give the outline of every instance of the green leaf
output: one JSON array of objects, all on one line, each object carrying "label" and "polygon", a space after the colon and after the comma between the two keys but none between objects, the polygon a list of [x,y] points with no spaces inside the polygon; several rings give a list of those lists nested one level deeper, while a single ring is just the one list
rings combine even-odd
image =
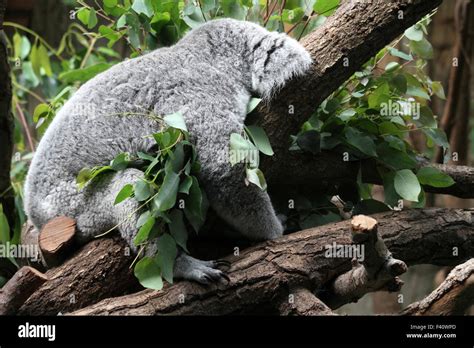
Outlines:
[{"label": "green leaf", "polygon": [[158,33],[160,32],[164,25],[166,25],[171,19],[171,15],[167,12],[156,12],[153,17],[150,23],[151,27]]},{"label": "green leaf", "polygon": [[112,167],[108,166],[96,166],[98,167],[88,168],[84,168],[80,170],[76,178],[76,182],[78,186],[79,189],[82,189],[87,183],[91,181],[100,174],[106,171],[112,170]]},{"label": "green leaf", "polygon": [[137,221],[136,226],[138,229],[144,225],[152,215],[151,216],[151,211],[147,210],[140,215],[140,216]]},{"label": "green leaf", "polygon": [[155,205],[158,210],[163,212],[168,210],[172,208],[175,204],[178,190],[179,186],[179,175],[172,171],[168,171],[165,176],[163,183],[158,192],[157,196],[153,200]]},{"label": "green leaf", "polygon": [[199,185],[198,180],[193,175],[192,179],[193,183],[190,189],[189,194],[185,202],[185,210],[184,210],[186,217],[193,227],[197,233],[203,224],[205,220],[206,216],[207,208],[207,203],[205,193],[201,189]]},{"label": "green leaf", "polygon": [[161,290],[163,286],[163,282],[160,268],[158,264],[154,258],[144,257],[135,265],[134,272],[135,275],[143,287],[152,289],[157,290]]},{"label": "green leaf", "polygon": [[317,14],[326,16],[326,17],[332,14],[337,8],[339,6],[340,0],[316,0],[316,1],[313,7],[314,10]]},{"label": "green leaf", "polygon": [[291,10],[285,8],[282,13],[282,18],[283,22],[293,24],[298,23],[303,17],[305,13],[303,9],[301,7],[297,7]]},{"label": "green leaf", "polygon": [[31,50],[30,56],[29,58],[31,62],[34,73],[38,76],[41,76],[41,63],[39,54],[38,49],[39,48],[38,45],[34,44]]},{"label": "green leaf", "polygon": [[397,57],[403,59],[407,61],[409,61],[413,60],[413,57],[409,54],[403,52],[395,48],[391,48],[390,47],[389,52],[392,56]]},{"label": "green leaf", "polygon": [[446,95],[445,94],[444,89],[441,83],[437,81],[436,81],[432,83],[431,88],[434,94],[439,97],[439,98],[444,100],[446,99]]},{"label": "green leaf", "polygon": [[432,59],[434,55],[433,52],[433,48],[429,41],[423,38],[422,40],[418,41],[411,41],[410,43],[410,47],[415,54],[419,57],[423,59]]},{"label": "green leaf", "polygon": [[260,98],[251,98],[247,106],[247,114],[250,114],[258,105],[260,103],[262,99]]},{"label": "green leaf", "polygon": [[175,148],[173,152],[170,155],[170,159],[168,160],[170,164],[173,171],[177,173],[179,173],[183,167],[185,158],[184,148],[182,143],[178,143]]},{"label": "green leaf", "polygon": [[147,17],[151,17],[153,14],[152,0],[134,0],[133,4],[131,8],[138,14],[143,14],[147,16]]},{"label": "green leaf", "polygon": [[254,184],[264,191],[265,190],[267,189],[267,185],[264,176],[263,172],[259,169],[258,168],[254,168],[250,169],[251,168],[246,168],[246,177],[249,182]]},{"label": "green leaf", "polygon": [[384,202],[389,205],[389,206],[394,207],[398,205],[398,202],[401,198],[396,191],[394,186],[395,172],[391,171],[382,175],[383,180],[384,194]]},{"label": "green leaf", "polygon": [[126,199],[132,196],[133,192],[134,192],[133,187],[131,184],[128,184],[124,186],[117,195],[115,199],[114,204],[115,205],[120,203]]},{"label": "green leaf", "polygon": [[422,129],[423,133],[430,139],[438,146],[440,146],[446,149],[449,148],[449,143],[446,136],[445,132],[443,130],[436,128],[430,128],[428,129]]},{"label": "green leaf", "polygon": [[50,108],[48,104],[42,103],[37,105],[34,111],[33,118],[33,120],[36,124],[39,120],[39,119],[48,115],[50,111]]},{"label": "green leaf", "polygon": [[149,235],[155,223],[155,217],[153,216],[149,216],[145,223],[141,226],[137,234],[134,239],[134,244],[138,246],[148,240]]},{"label": "green leaf", "polygon": [[424,34],[422,30],[419,26],[420,25],[416,24],[414,25],[406,30],[405,29],[405,33],[404,33],[407,38],[412,41],[420,41],[424,38]]},{"label": "green leaf", "polygon": [[449,187],[455,184],[455,181],[448,175],[435,168],[431,167],[423,167],[418,170],[417,175],[419,181],[422,185],[426,185],[439,188],[444,187]]},{"label": "green leaf", "polygon": [[169,228],[170,232],[177,244],[187,252],[188,252],[187,247],[188,233],[185,225],[182,211],[178,209],[173,209],[169,215],[170,219]]},{"label": "green leaf", "polygon": [[113,7],[117,6],[118,1],[116,0],[103,0],[104,5],[108,7]]},{"label": "green leaf", "polygon": [[162,277],[169,283],[173,283],[173,273],[174,263],[177,255],[177,251],[176,243],[173,237],[166,233],[159,237],[157,243],[158,251],[156,256],[156,260],[161,269],[162,273]]},{"label": "green leaf", "polygon": [[130,162],[130,154],[128,153],[121,153],[115,157],[110,163],[110,166],[113,170],[118,171],[123,170],[127,167]]},{"label": "green leaf", "polygon": [[421,209],[425,207],[426,205],[426,196],[424,191],[423,188],[422,189],[418,198],[418,202],[415,202],[411,204],[411,208],[414,209]]},{"label": "green leaf", "polygon": [[417,177],[410,169],[404,169],[396,172],[394,179],[394,186],[397,193],[404,199],[410,201],[417,202],[419,195],[421,191],[421,187]]},{"label": "green leaf", "polygon": [[436,128],[437,126],[437,122],[435,118],[434,117],[432,110],[427,106],[421,106],[420,111],[419,118],[414,117],[414,119],[418,124],[420,126],[431,128]]},{"label": "green leaf", "polygon": [[89,80],[93,77],[102,72],[110,68],[113,64],[105,63],[98,63],[88,67],[64,72],[59,74],[58,78],[63,82],[69,84],[75,82],[84,82]]},{"label": "green leaf", "polygon": [[13,38],[14,44],[14,55],[22,60],[26,58],[30,52],[31,48],[31,46],[30,42],[27,37],[19,35],[20,34],[16,33],[15,34]]},{"label": "green leaf", "polygon": [[407,90],[407,94],[416,97],[421,98],[426,100],[430,100],[431,98],[423,88],[414,86],[408,86]]},{"label": "green leaf", "polygon": [[343,121],[346,122],[351,119],[351,118],[357,114],[356,110],[349,108],[350,109],[346,109],[337,116]]},{"label": "green leaf", "polygon": [[1,203],[0,205],[0,242],[1,244],[5,244],[6,242],[10,241],[10,229],[7,217],[6,216],[3,211],[3,207]]},{"label": "green leaf", "polygon": [[88,8],[84,7],[80,9],[79,9],[77,13],[77,17],[84,25],[88,25],[89,21],[90,14],[90,10]]},{"label": "green leaf", "polygon": [[232,133],[230,137],[230,162],[232,166],[238,163],[241,163],[247,161],[253,165],[253,167],[258,167],[258,149],[248,140],[244,138],[238,133]]},{"label": "green leaf", "polygon": [[247,126],[246,128],[247,132],[260,152],[264,153],[265,155],[272,156],[274,153],[269,140],[263,128],[255,126]]},{"label": "green leaf", "polygon": [[417,164],[416,160],[407,154],[406,152],[397,150],[392,147],[387,143],[381,143],[377,148],[377,152],[379,156],[379,161],[392,168],[396,170],[406,169],[410,169],[415,168]]},{"label": "green leaf", "polygon": [[87,25],[88,29],[92,29],[93,28],[97,25],[98,21],[95,9],[93,8],[91,8],[90,11]]},{"label": "green leaf", "polygon": [[351,127],[347,127],[345,131],[345,135],[347,143],[353,146],[365,154],[372,157],[377,157],[376,146],[374,142],[371,137],[361,132],[356,129]]},{"label": "green leaf", "polygon": [[186,177],[182,183],[181,181],[178,192],[182,193],[189,194],[189,191],[191,186],[193,182],[192,178],[190,176],[186,176]]},{"label": "green leaf", "polygon": [[164,116],[164,121],[168,126],[188,132],[187,131],[187,130],[185,122],[183,116],[180,112],[177,112],[172,114]]},{"label": "green leaf", "polygon": [[[101,25],[98,30],[100,34],[106,38],[109,42],[108,47],[113,47],[111,46],[122,37],[121,33],[116,31],[111,28],[104,25]],[[113,56],[114,52],[116,55],[116,53],[117,52],[113,51],[105,54]],[[102,50],[106,47],[102,47],[97,50],[103,49]],[[121,56],[117,57],[120,58],[120,57]]]},{"label": "green leaf", "polygon": [[391,80],[390,83],[396,90],[402,94],[405,94],[407,90],[407,80],[405,76],[401,74],[397,74],[399,75],[395,75]]},{"label": "green leaf", "polygon": [[389,62],[385,67],[385,71],[389,73],[394,71],[400,68],[400,64],[397,62]]},{"label": "green leaf", "polygon": [[376,109],[380,108],[381,104],[388,101],[388,96],[390,92],[389,86],[388,83],[383,83],[370,94],[368,99],[369,107],[369,108]]},{"label": "green leaf", "polygon": [[149,183],[143,180],[139,180],[134,184],[135,199],[140,202],[143,201],[147,200],[152,195],[152,191],[150,187]]}]

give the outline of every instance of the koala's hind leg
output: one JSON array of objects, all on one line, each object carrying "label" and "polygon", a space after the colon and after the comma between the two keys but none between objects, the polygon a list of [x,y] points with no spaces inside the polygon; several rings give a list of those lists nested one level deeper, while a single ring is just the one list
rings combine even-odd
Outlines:
[{"label": "koala's hind leg", "polygon": [[225,175],[219,180],[218,185],[212,182],[207,182],[206,189],[211,204],[216,213],[239,232],[242,236],[250,240],[260,241],[274,239],[282,236],[284,229],[282,223],[276,214],[272,205],[269,195],[254,184],[250,184],[246,187],[244,176],[244,169],[240,168],[234,168],[231,175]]},{"label": "koala's hind leg", "polygon": [[[136,253],[138,248],[132,243],[138,231],[136,226],[139,217],[142,212],[140,208],[141,203],[132,198],[127,199],[116,205],[114,203],[116,196],[125,185],[130,184],[132,185],[143,178],[143,173],[136,169],[129,168],[125,170],[103,177],[101,181],[87,189],[84,193],[85,203],[86,210],[77,217],[77,226],[80,231],[79,238],[85,241],[92,239],[95,236],[116,226],[122,237],[128,244],[133,252]],[[176,259],[174,270],[174,277],[183,279],[196,281],[202,284],[206,284],[223,278],[228,280],[227,276],[220,270],[216,268],[219,266],[226,265],[225,261],[202,261],[194,258],[181,251],[180,251]],[[152,241],[144,252],[149,255],[154,255],[156,250],[156,246]]]}]

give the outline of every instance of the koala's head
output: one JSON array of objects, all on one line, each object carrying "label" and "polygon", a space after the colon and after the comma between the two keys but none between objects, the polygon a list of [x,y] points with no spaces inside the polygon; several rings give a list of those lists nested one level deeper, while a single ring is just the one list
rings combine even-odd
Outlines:
[{"label": "koala's head", "polygon": [[254,23],[229,19],[217,19],[209,22],[191,31],[183,41],[196,43],[200,48],[203,59],[208,59],[213,66],[240,80],[251,92],[266,98],[270,98],[272,94],[288,80],[294,76],[305,74],[312,62],[310,55],[297,41],[282,33],[271,32]]}]

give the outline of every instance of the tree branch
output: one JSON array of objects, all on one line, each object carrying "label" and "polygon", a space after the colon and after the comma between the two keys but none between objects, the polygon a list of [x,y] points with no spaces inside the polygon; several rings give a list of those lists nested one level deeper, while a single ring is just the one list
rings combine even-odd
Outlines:
[{"label": "tree branch", "polygon": [[28,266],[24,266],[17,271],[14,275],[0,290],[0,315],[14,315],[32,293],[33,293],[47,280],[46,276],[33,268]]},{"label": "tree branch", "polygon": [[[229,257],[233,265],[228,274],[232,281],[207,287],[185,281],[169,286],[158,292],[146,290],[123,297],[107,299],[95,305],[79,310],[77,314],[223,314],[254,312],[261,310],[279,312],[278,305],[289,299],[289,289],[305,288],[322,295],[336,277],[352,269],[350,258],[329,258],[325,256],[326,246],[331,244],[346,245],[352,243],[350,221],[344,221],[295,233],[273,241],[266,242],[242,251],[239,256]],[[59,312],[65,313],[90,305],[110,296],[118,296],[120,291],[133,291],[133,276],[127,271],[132,259],[123,253],[124,243],[117,239],[102,239],[90,243],[63,265],[46,273],[51,280],[45,283],[22,307],[19,313],[23,315],[55,315]],[[442,265],[457,265],[474,255],[474,233],[473,210],[426,209],[384,213],[373,216],[378,222],[380,236],[395,258],[402,260],[408,265],[427,263]],[[70,294],[75,294],[76,303],[69,303]]]},{"label": "tree branch", "polygon": [[474,258],[454,268],[449,274],[443,283],[428,296],[421,301],[412,304],[405,309],[402,313],[404,315],[464,315],[467,309],[474,304]]}]

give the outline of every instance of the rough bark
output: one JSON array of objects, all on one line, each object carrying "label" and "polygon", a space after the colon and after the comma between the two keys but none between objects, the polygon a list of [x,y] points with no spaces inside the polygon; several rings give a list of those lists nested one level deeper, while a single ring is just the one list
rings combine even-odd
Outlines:
[{"label": "rough bark", "polygon": [[14,315],[28,298],[33,293],[47,280],[46,276],[33,268],[25,266],[18,270],[15,274],[0,290],[0,315]]},{"label": "rough bark", "polygon": [[474,258],[454,268],[449,274],[442,284],[423,300],[412,304],[405,309],[402,313],[404,315],[463,315],[470,306],[474,304]]},{"label": "rough bark", "polygon": [[56,315],[61,312],[78,309],[105,298],[122,295],[137,290],[137,282],[129,268],[134,258],[126,253],[127,249],[123,241],[117,238],[107,238],[94,241],[88,244],[61,266],[47,271],[46,276],[50,279],[30,297],[20,309],[18,314],[45,315]]},{"label": "rough bark", "polygon": [[[239,256],[228,257],[232,264],[229,274],[231,281],[207,287],[185,281],[169,286],[158,292],[146,290],[124,297],[108,299],[90,307],[80,310],[75,314],[221,314],[257,312],[279,313],[275,306],[288,299],[290,289],[305,288],[316,292],[319,297],[335,277],[352,269],[351,259],[325,258],[325,246],[334,243],[351,244],[350,220],[295,233],[273,241],[266,242],[242,251]],[[125,289],[124,284],[132,281],[133,277],[126,270],[132,259],[123,256],[123,244],[116,240],[105,239],[95,241],[62,266],[46,273],[52,280],[43,285],[21,308],[20,314],[53,314],[69,312],[117,294],[118,289]],[[474,224],[472,220],[473,210],[428,209],[399,212],[391,212],[374,215],[379,224],[379,233],[394,257],[404,261],[408,266],[416,264],[429,263],[440,265],[457,265],[474,255]],[[76,294],[77,303],[71,304],[68,299],[71,293]],[[455,246],[457,253],[452,253]]]},{"label": "rough bark", "polygon": [[396,277],[406,272],[407,268],[406,264],[402,261],[394,258],[388,250],[385,244],[377,232],[377,221],[369,216],[359,215],[352,218],[351,225],[353,241],[353,245],[358,245],[363,248],[359,256],[363,256],[363,260],[355,262],[354,267],[349,271],[338,276],[329,287],[323,298],[326,304],[332,308],[337,308],[349,302],[356,302],[367,293],[378,290],[386,289],[392,292],[399,291],[403,282]]},{"label": "rough bark", "polygon": [[283,301],[280,305],[278,309],[279,315],[307,316],[324,315],[336,315],[331,309],[313,294],[310,290],[303,288],[299,288],[291,292],[291,295]]}]

